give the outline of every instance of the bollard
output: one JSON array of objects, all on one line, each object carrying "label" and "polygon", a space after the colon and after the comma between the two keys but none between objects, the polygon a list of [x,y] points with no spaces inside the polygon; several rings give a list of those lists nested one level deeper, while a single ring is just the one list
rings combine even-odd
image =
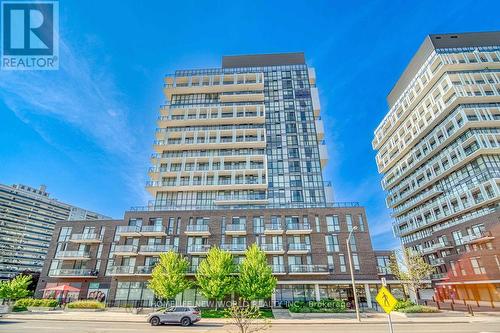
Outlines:
[{"label": "bollard", "polygon": [[454,307],[454,303],[452,303],[454,302],[450,303],[451,310],[454,311],[455,310]]}]

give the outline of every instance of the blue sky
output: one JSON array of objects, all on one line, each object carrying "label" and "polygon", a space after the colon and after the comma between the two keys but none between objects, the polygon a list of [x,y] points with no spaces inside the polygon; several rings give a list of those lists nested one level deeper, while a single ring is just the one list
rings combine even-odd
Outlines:
[{"label": "blue sky", "polygon": [[375,248],[395,247],[398,243],[391,233],[389,212],[385,205],[371,145],[374,130],[387,111],[386,96],[425,36],[430,33],[500,30],[500,2],[494,1],[177,1],[60,1],[60,70],[51,72],[0,72],[0,182],[5,184],[22,183],[34,186],[46,184],[50,193],[58,199],[118,218],[131,206],[143,204],[151,199],[144,189],[159,105],[165,100],[161,92],[163,75],[184,68],[219,67],[221,55],[304,51],[310,66],[316,68],[330,161],[325,171],[325,179],[333,181],[337,201],[359,201],[366,207]]}]

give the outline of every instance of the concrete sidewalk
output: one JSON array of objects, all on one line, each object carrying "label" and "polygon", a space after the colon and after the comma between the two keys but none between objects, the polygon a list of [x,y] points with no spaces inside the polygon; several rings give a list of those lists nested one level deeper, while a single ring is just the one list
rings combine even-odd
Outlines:
[{"label": "concrete sidewalk", "polygon": [[[2,319],[17,320],[80,321],[105,322],[146,322],[147,315],[143,314],[136,314],[120,312],[105,311],[101,312],[77,312],[52,311],[48,312],[36,313],[27,312],[6,314]],[[405,318],[394,315],[392,317],[393,322],[398,323],[452,323],[487,322],[498,322],[500,325],[500,316],[496,315],[483,315],[472,317],[464,315],[459,317],[455,316],[449,317],[444,312],[442,316],[434,316],[414,318]],[[318,318],[298,319],[291,319],[272,319],[272,324],[339,324],[358,323],[355,319]],[[383,314],[374,313],[370,318],[363,318],[361,324],[387,324],[387,317]],[[227,319],[217,318],[205,318],[201,321],[208,323],[227,324],[231,322]]]}]

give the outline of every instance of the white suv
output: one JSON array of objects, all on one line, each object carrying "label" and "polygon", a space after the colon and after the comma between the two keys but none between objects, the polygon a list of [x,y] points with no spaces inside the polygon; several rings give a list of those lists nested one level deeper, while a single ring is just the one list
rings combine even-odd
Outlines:
[{"label": "white suv", "polygon": [[188,326],[192,324],[201,320],[201,312],[198,307],[188,306],[177,306],[175,307],[171,307],[164,310],[152,313],[148,316],[147,321],[153,326],[157,326],[161,324],[168,323],[179,323],[183,326]]}]

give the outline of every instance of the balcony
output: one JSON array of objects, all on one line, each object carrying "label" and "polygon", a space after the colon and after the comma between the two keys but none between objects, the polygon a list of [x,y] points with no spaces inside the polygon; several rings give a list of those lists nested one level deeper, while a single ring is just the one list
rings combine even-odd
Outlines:
[{"label": "balcony", "polygon": [[167,235],[166,231],[166,227],[165,227],[161,225],[145,225],[147,226],[142,226],[140,232],[143,236],[156,236],[161,237]]},{"label": "balcony", "polygon": [[245,252],[246,248],[246,244],[222,244],[221,247],[222,250],[228,251],[234,254],[241,254]]},{"label": "balcony", "polygon": [[77,278],[97,278],[98,273],[96,270],[86,269],[53,269],[49,271],[49,276],[52,277]]},{"label": "balcony", "polygon": [[90,258],[90,253],[87,251],[60,251],[56,253],[55,257],[56,259],[69,260],[89,260]]},{"label": "balcony", "polygon": [[300,243],[293,243],[288,245],[288,254],[306,254],[310,252],[311,250],[311,246],[310,244]]},{"label": "balcony", "polygon": [[312,228],[310,224],[292,223],[287,225],[286,234],[311,234],[312,232]]},{"label": "balcony", "polygon": [[275,275],[282,275],[286,274],[285,266],[283,265],[271,265],[272,273]]},{"label": "balcony", "polygon": [[228,224],[227,226],[226,224],[225,233],[227,235],[246,235],[246,225],[244,224]]},{"label": "balcony", "polygon": [[283,244],[274,244],[270,243],[272,244],[260,244],[260,248],[263,249],[261,250],[267,254],[284,254],[285,250],[284,249]]},{"label": "balcony", "polygon": [[490,241],[496,238],[492,235],[491,231],[481,231],[481,232],[468,235],[462,237],[462,243],[465,244],[471,244],[482,243]]},{"label": "balcony", "polygon": [[266,224],[264,230],[264,234],[268,235],[279,234],[283,234],[284,229],[283,228],[280,224]]},{"label": "balcony", "polygon": [[210,234],[209,226],[207,225],[202,225],[187,225],[186,228],[185,234],[189,236],[209,236]]},{"label": "balcony", "polygon": [[436,252],[443,249],[451,248],[455,247],[449,242],[438,242],[440,243],[436,243],[429,247],[425,248],[424,248],[420,251],[424,254],[426,254]]},{"label": "balcony", "polygon": [[449,278],[449,277],[447,273],[434,273],[436,274],[431,274],[431,280],[448,280]]},{"label": "balcony", "polygon": [[387,275],[392,274],[392,273],[389,267],[385,267],[377,266],[377,274],[380,275]]},{"label": "balcony", "polygon": [[108,273],[109,275],[114,276],[128,276],[135,275],[135,267],[133,266],[113,266]]},{"label": "balcony", "polygon": [[444,258],[440,257],[440,258],[431,259],[429,260],[430,264],[430,265],[434,266],[438,266],[446,264],[445,263],[445,262]]},{"label": "balcony", "polygon": [[329,158],[328,152],[326,144],[322,143],[319,146],[320,163],[322,167],[325,167],[327,165]]},{"label": "balcony", "polygon": [[154,268],[154,266],[137,266],[135,270],[135,273],[138,275],[148,276],[151,275],[152,271]]},{"label": "balcony", "polygon": [[88,244],[95,243],[101,243],[102,241],[102,236],[98,234],[94,233],[84,233],[82,234],[75,234],[71,235],[70,242],[77,243],[84,243]]},{"label": "balcony", "polygon": [[141,227],[139,226],[118,226],[117,229],[116,233],[121,236],[132,236],[132,237],[141,235],[140,230],[141,232]]},{"label": "balcony", "polygon": [[167,245],[161,244],[163,245],[157,244],[153,244],[155,245],[141,245],[139,248],[138,254],[145,255],[158,255],[165,252],[171,251],[178,252],[178,248],[175,246],[171,245]]},{"label": "balcony", "polygon": [[316,129],[316,133],[318,141],[320,141],[324,140],[324,126],[323,122],[319,117],[315,122]]},{"label": "balcony", "polygon": [[289,274],[327,274],[329,273],[328,266],[326,265],[289,265]]},{"label": "balcony", "polygon": [[138,255],[138,246],[134,245],[115,245],[113,253],[113,255],[124,256],[134,256]]},{"label": "balcony", "polygon": [[207,254],[211,246],[207,244],[204,244],[200,245],[192,245],[188,246],[187,250],[188,254],[197,255],[202,255]]},{"label": "balcony", "polygon": [[269,201],[265,194],[251,194],[253,195],[231,196],[233,195],[223,196],[218,196],[214,201],[214,205],[250,205],[267,204]]},{"label": "balcony", "polygon": [[219,94],[219,98],[221,103],[236,102],[260,102],[264,101],[264,91],[235,91],[233,92],[223,92]]}]

